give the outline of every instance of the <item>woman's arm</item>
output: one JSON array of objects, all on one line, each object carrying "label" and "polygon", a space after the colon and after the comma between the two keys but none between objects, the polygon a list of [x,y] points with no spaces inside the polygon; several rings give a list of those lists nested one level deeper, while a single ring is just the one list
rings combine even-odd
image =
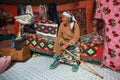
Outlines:
[{"label": "woman's arm", "polygon": [[63,33],[62,34],[63,24],[60,24],[58,31],[58,35],[56,40],[57,40],[59,44],[63,41],[62,35]]},{"label": "woman's arm", "polygon": [[78,41],[80,37],[80,29],[78,24],[76,22],[74,25],[74,33],[73,38],[69,41],[70,42],[68,43],[74,45],[77,41],[78,43]]}]

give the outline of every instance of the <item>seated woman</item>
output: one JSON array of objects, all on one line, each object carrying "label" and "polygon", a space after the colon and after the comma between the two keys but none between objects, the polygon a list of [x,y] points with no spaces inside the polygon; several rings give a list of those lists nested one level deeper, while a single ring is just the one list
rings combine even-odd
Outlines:
[{"label": "seated woman", "polygon": [[78,48],[78,44],[77,43],[79,39],[80,35],[80,30],[78,25],[74,17],[74,16],[71,15],[70,12],[63,12],[62,15],[62,23],[60,25],[57,38],[54,45],[54,49],[56,53],[54,57],[54,62],[50,65],[50,69],[53,69],[57,67],[60,62],[61,64],[61,62],[69,64],[73,66],[72,69],[72,71],[76,72],[78,70],[80,62],[73,57],[69,55],[69,54],[65,52],[66,49],[70,51],[73,55],[78,56],[80,56],[79,53],[76,48]]}]

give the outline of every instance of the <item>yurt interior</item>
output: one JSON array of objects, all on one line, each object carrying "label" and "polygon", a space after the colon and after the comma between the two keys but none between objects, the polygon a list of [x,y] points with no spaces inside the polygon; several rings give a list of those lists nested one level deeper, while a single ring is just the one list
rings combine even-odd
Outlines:
[{"label": "yurt interior", "polygon": [[120,0],[0,0],[0,80],[120,80],[120,29]]}]

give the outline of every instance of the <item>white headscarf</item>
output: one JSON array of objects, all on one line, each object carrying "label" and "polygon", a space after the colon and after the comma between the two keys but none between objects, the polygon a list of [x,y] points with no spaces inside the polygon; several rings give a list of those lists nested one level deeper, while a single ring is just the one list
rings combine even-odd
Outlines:
[{"label": "white headscarf", "polygon": [[71,21],[70,25],[71,29],[73,29],[75,21],[76,22],[77,22],[74,16],[70,14],[70,12],[63,11],[65,12],[61,13],[71,19]]}]

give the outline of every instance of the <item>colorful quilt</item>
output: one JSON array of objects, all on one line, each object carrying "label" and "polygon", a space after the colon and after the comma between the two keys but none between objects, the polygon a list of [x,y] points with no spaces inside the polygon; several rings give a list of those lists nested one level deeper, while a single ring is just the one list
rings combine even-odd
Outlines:
[{"label": "colorful quilt", "polygon": [[103,40],[100,35],[99,35],[95,32],[93,32],[93,33],[81,36],[81,41],[80,46],[82,50],[81,59],[85,61],[99,63],[101,63],[103,58],[103,51],[104,47],[103,44]]},{"label": "colorful quilt", "polygon": [[97,32],[93,32],[93,33],[80,36],[80,39],[82,43],[93,43],[93,46],[98,45],[102,45],[103,43],[103,36],[99,35]]},{"label": "colorful quilt", "polygon": [[58,25],[51,21],[47,20],[40,20],[42,21],[37,21],[34,26],[36,30],[36,33],[42,36],[43,37],[56,37],[57,33]]},{"label": "colorful quilt", "polygon": [[50,55],[50,56],[54,54],[54,48],[53,50],[54,45],[54,41],[56,37],[57,33],[58,25],[53,22],[54,21],[44,20],[40,20],[42,21],[37,21],[34,26],[36,30],[36,34],[29,34],[29,36],[27,40],[27,44],[30,48],[32,51],[39,52],[41,54],[43,54]]},{"label": "colorful quilt", "polygon": [[30,35],[26,41],[27,41],[27,45],[29,46],[32,51],[38,52],[42,54],[51,55],[55,54],[54,53],[53,46],[54,48],[54,40],[51,40],[47,38],[39,37],[39,36],[35,34],[36,35],[33,34],[31,35]]},{"label": "colorful quilt", "polygon": [[82,46],[83,52],[81,56],[81,59],[85,61],[90,62],[101,64],[103,60],[103,52],[104,46],[103,45],[99,46],[89,47],[91,46],[84,45],[85,47]]}]

